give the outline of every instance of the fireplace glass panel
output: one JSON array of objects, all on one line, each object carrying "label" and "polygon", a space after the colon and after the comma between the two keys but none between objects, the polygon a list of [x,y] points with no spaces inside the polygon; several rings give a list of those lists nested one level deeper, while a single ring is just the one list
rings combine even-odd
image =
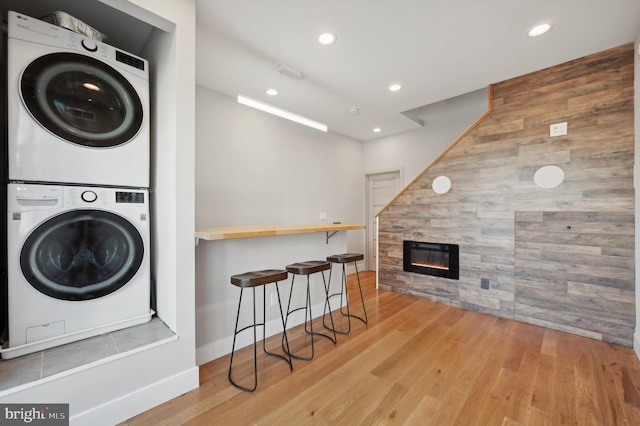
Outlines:
[{"label": "fireplace glass panel", "polygon": [[454,279],[459,279],[459,245],[426,242],[404,241],[403,248],[403,268],[405,271]]}]

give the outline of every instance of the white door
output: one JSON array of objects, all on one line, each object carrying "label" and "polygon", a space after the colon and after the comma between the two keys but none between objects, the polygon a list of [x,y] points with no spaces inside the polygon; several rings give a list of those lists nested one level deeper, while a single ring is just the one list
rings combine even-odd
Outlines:
[{"label": "white door", "polygon": [[402,179],[401,170],[394,170],[377,173],[373,173],[367,174],[367,270],[374,270],[376,269],[377,251],[376,224],[375,217],[378,212],[399,193],[402,188]]}]

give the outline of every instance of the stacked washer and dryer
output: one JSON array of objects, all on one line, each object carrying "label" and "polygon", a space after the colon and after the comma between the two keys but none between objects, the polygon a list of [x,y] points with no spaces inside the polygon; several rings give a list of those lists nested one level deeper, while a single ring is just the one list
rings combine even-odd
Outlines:
[{"label": "stacked washer and dryer", "polygon": [[150,146],[149,123],[149,74],[147,61],[101,42],[19,13],[8,12],[7,68],[8,121],[7,248],[8,339],[0,351],[2,358],[7,359],[149,321],[153,313],[151,309],[149,194]]}]

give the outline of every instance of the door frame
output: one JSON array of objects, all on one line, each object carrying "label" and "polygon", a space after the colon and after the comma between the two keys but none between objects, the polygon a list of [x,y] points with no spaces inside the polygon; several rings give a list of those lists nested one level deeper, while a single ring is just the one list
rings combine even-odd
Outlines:
[{"label": "door frame", "polygon": [[[369,265],[370,253],[371,248],[369,243],[371,234],[377,236],[377,220],[376,215],[380,212],[371,212],[369,207],[372,201],[369,194],[369,181],[371,176],[390,173],[398,173],[400,185],[399,192],[404,188],[404,173],[403,166],[398,166],[396,167],[366,171],[365,172],[364,187],[365,193],[365,217],[367,226],[365,238],[365,269],[370,271],[373,267],[377,273],[377,265]],[[370,229],[370,223],[375,223],[374,229]]]}]

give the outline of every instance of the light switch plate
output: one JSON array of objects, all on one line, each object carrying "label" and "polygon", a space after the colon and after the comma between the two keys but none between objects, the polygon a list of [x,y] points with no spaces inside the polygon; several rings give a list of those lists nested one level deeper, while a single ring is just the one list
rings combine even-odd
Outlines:
[{"label": "light switch plate", "polygon": [[560,136],[567,135],[567,122],[564,122],[560,123],[550,124],[550,137],[555,137]]}]

